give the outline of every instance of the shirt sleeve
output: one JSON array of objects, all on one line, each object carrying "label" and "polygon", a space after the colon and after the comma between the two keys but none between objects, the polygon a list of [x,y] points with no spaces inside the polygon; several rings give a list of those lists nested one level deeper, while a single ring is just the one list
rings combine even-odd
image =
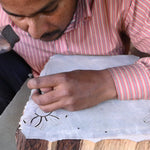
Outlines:
[{"label": "shirt sleeve", "polygon": [[[123,66],[109,69],[111,73],[115,83],[118,96],[118,99],[124,100],[137,99],[150,99],[150,57],[143,57],[145,58],[140,58],[138,61],[131,65],[127,66]],[[126,16],[125,21],[126,30],[130,38],[132,43],[139,51],[150,54],[150,1],[148,0],[142,0],[144,1],[138,0],[132,0],[128,13]]]}]

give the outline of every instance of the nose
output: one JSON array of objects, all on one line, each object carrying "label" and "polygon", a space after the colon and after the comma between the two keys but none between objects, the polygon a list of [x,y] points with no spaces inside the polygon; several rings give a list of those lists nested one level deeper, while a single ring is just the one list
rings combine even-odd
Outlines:
[{"label": "nose", "polygon": [[30,35],[32,37],[35,39],[40,39],[40,38],[46,31],[44,20],[40,20],[38,17],[29,17],[27,18],[26,19],[27,27],[27,31]]}]

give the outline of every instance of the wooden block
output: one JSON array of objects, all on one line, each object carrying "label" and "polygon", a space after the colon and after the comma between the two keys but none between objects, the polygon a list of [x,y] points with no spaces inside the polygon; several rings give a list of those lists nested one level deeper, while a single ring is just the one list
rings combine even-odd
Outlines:
[{"label": "wooden block", "polygon": [[148,141],[144,141],[137,143],[136,150],[150,150],[150,140],[146,140]]},{"label": "wooden block", "polygon": [[103,140],[99,142],[96,143],[95,148],[94,150],[99,150],[97,149],[104,150],[135,150],[136,146],[136,142],[128,140],[120,139],[117,139],[113,140]]},{"label": "wooden block", "polygon": [[80,145],[80,150],[94,150],[95,148],[95,143],[91,141],[85,140],[81,140]]},{"label": "wooden block", "polygon": [[47,150],[55,150],[57,147],[57,142],[48,142],[48,146]]},{"label": "wooden block", "polygon": [[61,140],[53,142],[45,141],[47,140],[31,139],[26,139],[24,135],[22,134],[21,130],[17,130],[16,134],[16,138],[17,150],[150,150],[150,140],[143,141],[139,142],[135,142],[130,140],[122,139],[103,140],[96,143],[86,140]]}]

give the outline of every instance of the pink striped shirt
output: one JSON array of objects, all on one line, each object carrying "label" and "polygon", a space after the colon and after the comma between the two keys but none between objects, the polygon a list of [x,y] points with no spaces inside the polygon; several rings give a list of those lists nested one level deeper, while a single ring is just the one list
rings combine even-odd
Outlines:
[{"label": "pink striped shirt", "polygon": [[[150,0],[83,0],[79,0],[77,9],[72,21],[65,32],[58,40],[50,42],[45,42],[38,40],[33,39],[25,32],[20,29],[15,25],[11,21],[6,13],[5,13],[0,6],[0,27],[7,24],[11,24],[16,32],[20,37],[20,41],[15,45],[14,50],[21,56],[25,59],[32,68],[35,76],[39,74],[48,60],[50,56],[56,54],[77,55],[120,55],[125,53],[125,48],[123,45],[119,35],[119,31],[124,29],[129,36],[134,46],[139,50],[150,54]],[[109,69],[111,73],[115,83],[119,99],[150,99],[150,57],[146,57],[139,60],[133,65],[118,67]]]}]

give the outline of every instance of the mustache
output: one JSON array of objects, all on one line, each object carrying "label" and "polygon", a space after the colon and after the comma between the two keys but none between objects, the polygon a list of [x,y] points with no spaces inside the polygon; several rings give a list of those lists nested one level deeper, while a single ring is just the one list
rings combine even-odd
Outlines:
[{"label": "mustache", "polygon": [[60,33],[60,30],[55,30],[55,31],[44,33],[40,38],[40,39],[44,39],[48,37],[54,36],[55,34]]}]

